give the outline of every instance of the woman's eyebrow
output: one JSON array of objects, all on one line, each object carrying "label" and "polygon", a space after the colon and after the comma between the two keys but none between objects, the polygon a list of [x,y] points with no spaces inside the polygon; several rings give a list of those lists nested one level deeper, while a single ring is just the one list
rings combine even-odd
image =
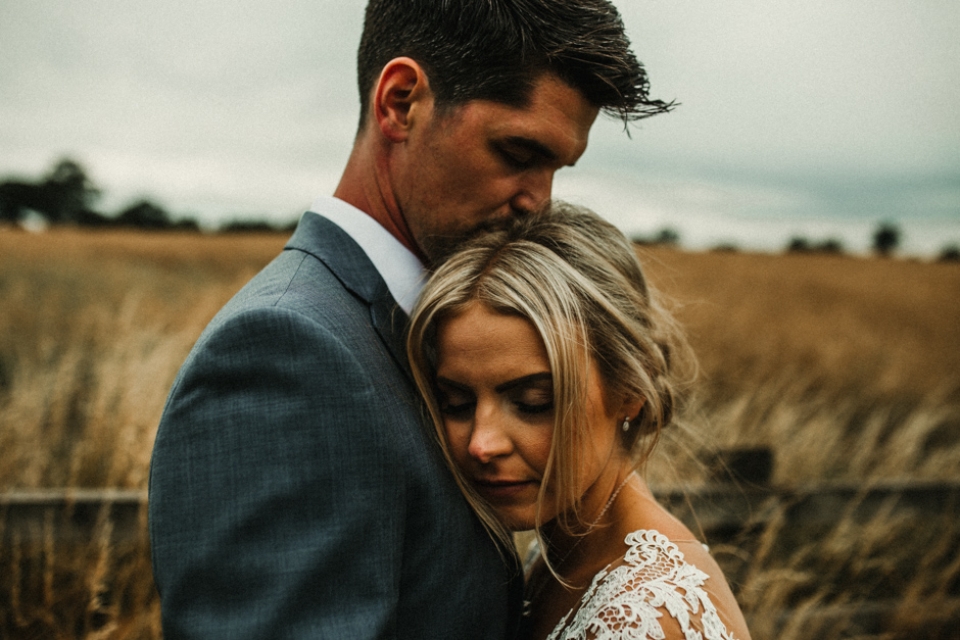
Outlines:
[{"label": "woman's eyebrow", "polygon": [[532,374],[508,381],[497,386],[495,390],[500,393],[519,387],[531,386],[544,381],[548,382],[552,382],[552,376],[551,372],[547,371]]},{"label": "woman's eyebrow", "polygon": [[465,392],[470,392],[470,390],[467,386],[453,381],[449,379],[445,378],[441,376],[437,376],[436,381],[436,385],[441,385],[452,388],[458,391]]}]

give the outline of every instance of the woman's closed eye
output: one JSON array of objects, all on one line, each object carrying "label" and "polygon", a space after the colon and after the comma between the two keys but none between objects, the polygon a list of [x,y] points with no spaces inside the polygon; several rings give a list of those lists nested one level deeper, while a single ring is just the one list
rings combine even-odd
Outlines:
[{"label": "woman's closed eye", "polygon": [[441,402],[440,407],[441,413],[446,416],[455,419],[465,419],[471,416],[475,407],[475,402],[468,402],[456,404],[447,402]]},{"label": "woman's closed eye", "polygon": [[540,388],[526,388],[516,390],[513,402],[521,412],[529,414],[536,414],[545,413],[552,410],[554,405],[552,392],[548,389]]},{"label": "woman's closed eye", "polygon": [[[497,386],[494,390],[494,395],[498,398],[497,402],[502,408],[523,416],[538,417],[553,410],[554,402],[551,376],[548,371],[512,380]],[[448,419],[462,421],[471,419],[476,411],[478,400],[476,393],[468,387],[443,378],[436,381],[435,395],[440,412]]]},{"label": "woman's closed eye", "polygon": [[473,395],[459,390],[449,390],[442,388],[438,388],[436,394],[439,407],[442,414],[455,419],[461,419],[468,418],[472,413],[476,404],[476,400]]}]

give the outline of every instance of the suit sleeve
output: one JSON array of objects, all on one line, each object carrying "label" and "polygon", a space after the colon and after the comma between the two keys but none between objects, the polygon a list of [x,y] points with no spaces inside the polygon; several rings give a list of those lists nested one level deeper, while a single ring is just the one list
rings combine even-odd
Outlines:
[{"label": "suit sleeve", "polygon": [[164,633],[167,640],[189,639],[302,638],[394,638],[402,542],[404,477],[390,440],[391,428],[373,373],[362,367],[350,350],[316,322],[289,310],[270,308],[235,316],[203,338],[183,368],[169,399],[157,437],[151,469],[150,521],[155,573],[163,604]]}]

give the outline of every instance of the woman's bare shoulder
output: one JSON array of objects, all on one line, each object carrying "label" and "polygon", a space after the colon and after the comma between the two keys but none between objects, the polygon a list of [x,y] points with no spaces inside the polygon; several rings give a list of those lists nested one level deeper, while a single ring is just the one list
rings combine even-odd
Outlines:
[{"label": "woman's bare shoulder", "polygon": [[[678,639],[689,638],[691,633],[700,633],[704,640],[749,640],[749,635],[737,605],[727,586],[718,567],[703,547],[694,541],[675,543],[658,530],[642,529],[629,533],[624,540],[627,550],[622,559],[598,574],[584,594],[578,609],[558,626],[551,638],[568,640],[583,638],[610,640],[621,637]],[[685,551],[692,552],[694,563],[687,560]],[[714,582],[722,584],[722,588],[716,590]]]}]

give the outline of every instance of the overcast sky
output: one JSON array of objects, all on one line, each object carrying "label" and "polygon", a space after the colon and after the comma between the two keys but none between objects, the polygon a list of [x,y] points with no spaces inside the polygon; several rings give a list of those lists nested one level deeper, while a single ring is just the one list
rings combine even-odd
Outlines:
[{"label": "overcast sky", "polygon": [[[683,103],[675,112],[644,121],[627,138],[618,122],[602,118],[593,129],[589,149],[577,167],[558,173],[555,194],[593,207],[629,233],[649,233],[672,225],[690,247],[732,242],[747,247],[776,249],[797,233],[815,240],[838,236],[852,250],[865,248],[877,223],[887,219],[902,225],[908,250],[930,253],[960,237],[960,1],[946,0],[618,0],[628,33],[651,78],[653,96]],[[0,0],[0,176],[40,177],[62,155],[78,158],[105,193],[101,208],[111,212],[139,197],[151,197],[176,214],[194,216],[211,224],[238,216],[291,220],[318,194],[332,192],[349,152],[358,112],[354,65],[364,0],[137,0]]]}]

